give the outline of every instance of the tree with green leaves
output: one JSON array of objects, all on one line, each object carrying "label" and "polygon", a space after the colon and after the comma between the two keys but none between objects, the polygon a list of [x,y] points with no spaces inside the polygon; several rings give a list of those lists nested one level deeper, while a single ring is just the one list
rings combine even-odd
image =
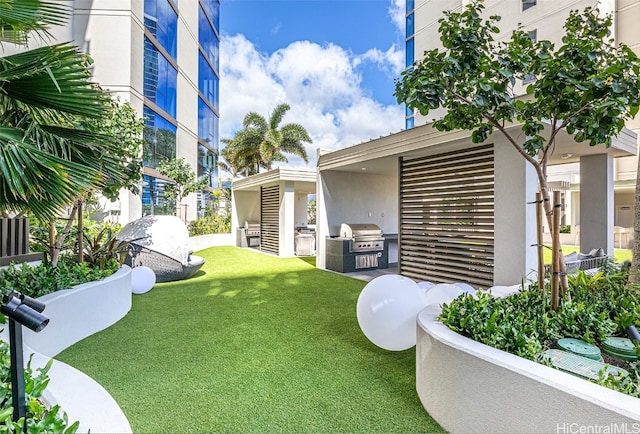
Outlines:
[{"label": "tree with green leaves", "polygon": [[[208,185],[206,177],[197,179],[195,174],[190,165],[186,162],[184,158],[179,158],[175,159],[161,161],[157,168],[161,174],[169,178],[171,182],[167,183],[164,188],[164,198],[171,203],[177,208],[180,207],[183,198],[192,193],[206,189]],[[186,215],[183,217],[186,219]]]},{"label": "tree with green leaves", "polygon": [[222,141],[226,146],[221,154],[229,164],[224,169],[236,174],[250,175],[259,173],[260,168],[271,170],[274,162],[289,162],[285,154],[291,154],[301,158],[308,164],[308,158],[304,143],[312,143],[312,140],[304,127],[295,123],[289,123],[280,127],[283,117],[290,108],[287,103],[277,105],[268,120],[256,112],[250,112],[244,117],[243,128],[236,133],[233,139],[223,139]]},{"label": "tree with green leaves", "polygon": [[[555,147],[557,134],[564,129],[579,142],[587,141],[590,146],[611,144],[611,140],[638,111],[640,94],[640,62],[631,49],[623,44],[616,45],[610,34],[612,16],[602,17],[596,9],[588,8],[582,12],[572,11],[564,24],[565,34],[559,47],[547,40],[533,41],[525,30],[517,29],[506,42],[498,43],[493,38],[500,31],[496,25],[499,16],[483,17],[483,0],[473,0],[460,12],[445,12],[439,27],[443,48],[426,51],[423,59],[405,72],[396,83],[395,95],[398,101],[425,115],[438,108],[447,109],[445,116],[433,122],[433,127],[444,132],[459,129],[470,130],[473,143],[483,142],[495,131],[501,133],[516,150],[535,169],[542,194],[549,227],[553,228],[549,190],[547,183],[547,162]],[[516,94],[517,84],[526,79],[534,79],[526,87],[527,98]],[[524,134],[511,132],[506,126],[511,123],[521,123]]]},{"label": "tree with green leaves", "polygon": [[[121,106],[105,91],[90,81],[90,58],[71,44],[55,44],[0,58],[0,82],[3,92],[0,97],[0,213],[5,216],[13,216],[31,212],[42,221],[50,221],[50,260],[55,266],[65,230],[56,242],[53,221],[64,207],[74,204],[66,231],[70,228],[79,204],[77,200],[99,190],[110,198],[122,187],[134,189],[142,168],[137,157],[140,151],[131,136],[140,133],[133,125],[135,114],[130,107]],[[70,9],[59,3],[35,0],[6,0],[0,8],[0,42],[9,42],[25,46],[29,35],[34,34],[46,38],[48,25],[64,25],[70,16]]]},{"label": "tree with green leaves", "polygon": [[[71,44],[56,44],[22,52],[0,58],[0,85],[4,91],[0,94],[0,200],[0,209],[4,215],[13,215],[29,211],[42,218],[54,218],[60,209],[71,203],[82,193],[102,183],[101,160],[110,138],[80,126],[81,121],[89,118],[100,119],[108,112],[110,96],[89,80],[90,59]],[[0,8],[0,41],[25,45],[30,32],[46,38],[48,25],[63,25],[69,17],[69,9],[58,3],[35,0],[6,0]]]}]

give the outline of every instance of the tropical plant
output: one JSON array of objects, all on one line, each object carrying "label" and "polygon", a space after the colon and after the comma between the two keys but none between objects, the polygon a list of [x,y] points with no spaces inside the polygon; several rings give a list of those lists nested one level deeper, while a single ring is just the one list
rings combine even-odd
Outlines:
[{"label": "tropical plant", "polygon": [[[103,152],[97,144],[105,141],[100,135],[80,128],[78,119],[103,117],[108,106],[109,96],[89,80],[90,59],[71,44],[56,44],[22,52],[0,58],[0,84],[3,90],[0,99],[0,207],[4,214],[30,211],[41,217],[54,217],[60,208],[71,203],[83,192],[101,182],[102,175],[97,164]],[[29,33],[34,32],[44,37],[48,26],[64,24],[69,15],[69,9],[61,4],[37,0],[5,0],[0,8],[0,42],[26,44]]]},{"label": "tropical plant", "polygon": [[195,174],[190,165],[186,162],[184,158],[176,158],[178,159],[165,160],[160,163],[157,168],[161,174],[169,178],[172,182],[165,184],[164,191],[164,198],[176,207],[179,207],[183,198],[190,194],[207,188],[208,182],[206,177],[197,179]]},{"label": "tropical plant", "polygon": [[[515,30],[507,42],[496,43],[493,36],[499,32],[497,25],[498,16],[482,18],[483,0],[473,0],[460,12],[445,12],[439,27],[443,48],[425,52],[424,59],[403,73],[396,83],[395,97],[401,102],[425,115],[439,107],[448,110],[443,117],[433,122],[434,128],[444,131],[459,129],[470,130],[473,143],[483,142],[496,130],[502,134],[521,156],[532,165],[537,174],[549,227],[553,229],[552,208],[547,180],[547,162],[555,147],[557,134],[564,129],[579,142],[586,141],[592,146],[602,144],[609,146],[612,138],[625,126],[625,120],[635,117],[640,105],[640,61],[630,48],[609,38],[612,16],[602,17],[596,9],[587,8],[581,13],[572,10],[564,25],[565,34],[559,47],[547,40],[533,41],[524,29]],[[525,89],[530,98],[519,97],[517,83],[532,80]],[[512,123],[522,123],[521,131],[513,132],[506,127]],[[560,246],[552,246],[561,255]],[[563,278],[563,288],[568,284]]]},{"label": "tropical plant", "polygon": [[233,139],[223,139],[222,141],[226,146],[221,154],[229,164],[220,166],[234,175],[238,174],[247,175],[259,173],[261,167],[270,171],[274,162],[289,162],[285,154],[291,154],[301,158],[308,164],[308,158],[304,143],[312,143],[310,136],[304,127],[299,124],[291,123],[279,127],[285,114],[291,108],[287,103],[277,105],[268,120],[256,112],[251,112],[244,116],[243,128],[236,133]]}]

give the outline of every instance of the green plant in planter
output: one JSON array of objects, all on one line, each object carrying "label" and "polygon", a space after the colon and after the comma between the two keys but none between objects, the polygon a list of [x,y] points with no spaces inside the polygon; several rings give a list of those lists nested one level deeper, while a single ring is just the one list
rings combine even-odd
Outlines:
[{"label": "green plant in planter", "polygon": [[[36,369],[35,374],[31,366],[31,357],[24,371],[25,383],[26,414],[27,430],[30,434],[45,433],[57,433],[72,434],[76,432],[79,426],[79,421],[69,424],[67,414],[61,411],[58,405],[47,408],[42,401],[41,397],[49,382],[48,372],[54,360],[49,361],[45,367]],[[11,392],[10,363],[10,355],[8,342],[0,341],[0,400],[2,404],[0,411],[0,432],[7,433],[18,433],[22,432],[23,423],[22,419],[17,422],[12,421],[13,406]]]},{"label": "green plant in planter", "polygon": [[116,232],[110,227],[104,227],[96,235],[92,236],[85,232],[83,234],[85,240],[84,247],[84,260],[94,267],[104,270],[111,261],[117,261],[120,266],[124,263],[127,253],[127,247],[130,241],[124,241],[116,239]]},{"label": "green plant in planter", "polygon": [[[548,290],[544,295],[534,283],[520,292],[504,298],[496,298],[481,290],[474,296],[462,296],[443,306],[440,320],[455,332],[485,344],[534,361],[542,361],[542,352],[553,347],[559,338],[572,337],[599,344],[612,335],[625,336],[628,325],[640,325],[640,286],[627,284],[627,273],[605,271],[590,275],[581,271],[571,277],[568,291],[561,301],[557,311],[552,310]],[[631,366],[628,377],[624,379],[603,376],[597,383],[640,398],[640,376],[637,364]]]}]

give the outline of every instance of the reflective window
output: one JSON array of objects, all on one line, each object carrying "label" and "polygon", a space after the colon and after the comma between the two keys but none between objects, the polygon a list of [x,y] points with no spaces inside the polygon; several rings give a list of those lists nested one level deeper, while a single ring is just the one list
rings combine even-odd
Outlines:
[{"label": "reflective window", "polygon": [[217,187],[218,180],[217,177],[217,157],[216,152],[201,144],[198,144],[198,159],[197,176],[199,179],[206,176],[209,187]]},{"label": "reflective window", "polygon": [[201,4],[204,8],[216,29],[218,32],[220,28],[219,23],[219,14],[220,4],[219,0],[201,0]]},{"label": "reflective window", "polygon": [[144,106],[143,114],[145,123],[143,133],[144,144],[143,151],[143,162],[146,167],[156,167],[158,163],[164,159],[175,159],[176,155],[176,127],[161,116],[148,107]]},{"label": "reflective window", "polygon": [[160,53],[149,39],[144,37],[144,77],[143,90],[144,96],[148,98],[174,118],[176,115],[176,98],[177,72],[164,56]]},{"label": "reflective window", "polygon": [[164,180],[147,175],[143,175],[142,200],[143,215],[175,215],[175,200],[171,202],[164,198],[165,185],[169,182]]},{"label": "reflective window", "polygon": [[406,0],[406,13],[408,13],[414,10],[415,8],[415,1],[413,0]]},{"label": "reflective window", "polygon": [[198,72],[199,80],[198,88],[206,100],[218,110],[219,96],[219,79],[212,69],[211,67],[202,54],[201,52],[199,55],[199,68]]},{"label": "reflective window", "polygon": [[415,33],[414,26],[414,14],[412,13],[406,17],[406,36],[407,38],[411,36]]},{"label": "reflective window", "polygon": [[410,117],[405,120],[405,129],[410,129],[414,127],[415,119],[414,117]]},{"label": "reflective window", "polygon": [[205,15],[201,7],[199,10],[199,43],[205,55],[216,70],[219,71],[219,41],[209,21]]},{"label": "reflective window", "polygon": [[218,123],[219,119],[216,115],[202,99],[198,97],[198,134],[199,138],[209,144],[214,149],[218,149]]},{"label": "reflective window", "polygon": [[144,22],[145,26],[153,35],[159,43],[169,54],[175,61],[177,54],[177,14],[171,6],[168,0],[145,0],[144,9]]},{"label": "reflective window", "polygon": [[414,63],[414,38],[412,38],[406,41],[406,67],[411,67]]}]

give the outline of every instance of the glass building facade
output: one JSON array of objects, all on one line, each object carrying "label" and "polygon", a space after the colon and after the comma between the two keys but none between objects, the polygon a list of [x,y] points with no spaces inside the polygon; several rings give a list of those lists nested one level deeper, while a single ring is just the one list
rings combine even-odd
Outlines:
[{"label": "glass building facade", "polygon": [[144,117],[145,121],[143,158],[145,169],[142,196],[143,214],[164,214],[173,212],[163,198],[164,186],[167,182],[154,170],[161,161],[175,159],[178,147],[193,146],[186,154],[197,154],[197,164],[190,164],[199,178],[206,177],[209,189],[198,194],[198,215],[202,215],[210,205],[211,196],[208,191],[217,187],[218,181],[217,171],[219,115],[219,0],[192,0],[198,2],[198,55],[197,142],[177,143],[179,114],[176,106],[179,98],[178,83],[180,56],[178,49],[178,27],[180,23],[180,9],[177,0],[144,0],[144,70],[143,77]]},{"label": "glass building facade", "polygon": [[[415,0],[406,0],[406,28],[405,51],[406,61],[405,63],[406,69],[410,69],[413,65],[415,61],[415,50],[414,45],[415,37],[415,23],[414,19],[415,15]],[[407,107],[405,114],[405,129],[409,129],[415,126],[415,112]]]}]

